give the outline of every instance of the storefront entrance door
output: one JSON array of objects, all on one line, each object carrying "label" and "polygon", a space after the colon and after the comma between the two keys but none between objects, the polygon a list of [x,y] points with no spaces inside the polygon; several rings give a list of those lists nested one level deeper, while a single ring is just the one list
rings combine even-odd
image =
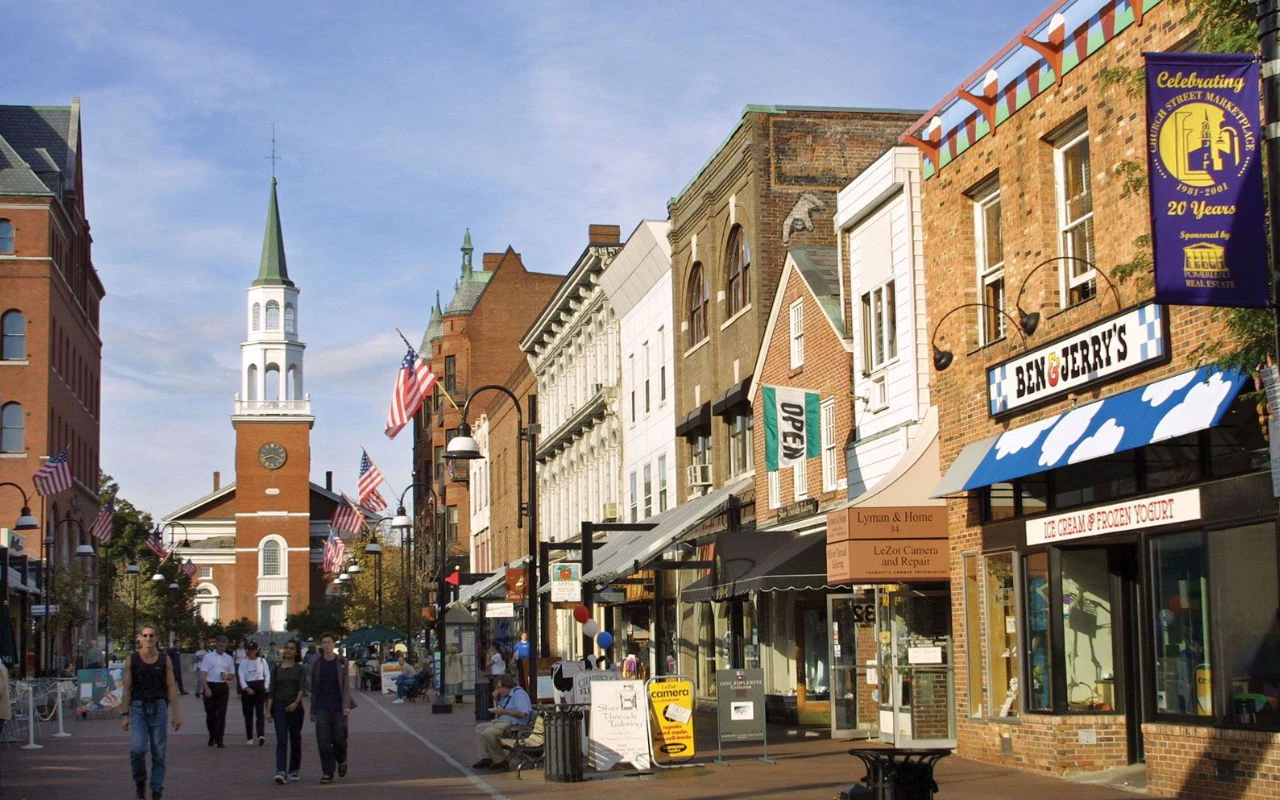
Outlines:
[{"label": "storefront entrance door", "polygon": [[802,724],[829,725],[831,710],[830,705],[831,679],[826,606],[806,602],[796,604],[796,691],[798,722]]},{"label": "storefront entrance door", "polygon": [[878,733],[878,711],[874,695],[879,675],[876,658],[875,629],[875,596],[872,590],[863,593],[828,596],[831,679],[830,701],[831,705],[831,735],[833,739],[850,739],[867,738]]},{"label": "storefront entrance door", "polygon": [[880,739],[902,747],[955,747],[955,735],[952,645],[950,630],[950,599],[947,590],[919,590],[905,587],[897,591],[877,594],[877,638],[879,646],[880,682],[878,689],[880,717]]}]

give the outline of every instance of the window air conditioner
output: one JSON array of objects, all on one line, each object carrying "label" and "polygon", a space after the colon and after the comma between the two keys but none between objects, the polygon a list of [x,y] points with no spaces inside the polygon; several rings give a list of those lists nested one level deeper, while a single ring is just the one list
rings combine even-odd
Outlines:
[{"label": "window air conditioner", "polygon": [[616,522],[619,518],[619,505],[615,502],[607,502],[603,504],[602,517],[604,522]]},{"label": "window air conditioner", "polygon": [[694,464],[688,465],[686,473],[686,484],[691,487],[711,485],[711,464]]}]

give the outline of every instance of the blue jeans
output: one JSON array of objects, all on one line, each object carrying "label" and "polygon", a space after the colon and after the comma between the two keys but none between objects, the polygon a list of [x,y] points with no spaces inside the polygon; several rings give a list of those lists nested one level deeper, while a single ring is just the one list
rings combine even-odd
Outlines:
[{"label": "blue jeans", "polygon": [[316,719],[315,724],[322,774],[332,776],[335,772],[336,764],[347,761],[347,732],[346,719],[341,710],[322,710],[314,710]]},{"label": "blue jeans", "polygon": [[415,676],[402,674],[396,677],[395,681],[397,692],[397,698],[403,699],[407,694],[411,690],[418,684]]},{"label": "blue jeans", "polygon": [[152,761],[151,781],[150,785],[153,792],[163,791],[166,765],[165,760],[167,745],[167,703],[163,700],[147,702],[135,700],[130,705],[130,758],[134,783],[145,783],[147,779],[146,754],[149,742]]},{"label": "blue jeans", "polygon": [[304,717],[304,710],[301,704],[294,712],[286,711],[286,704],[276,702],[272,706],[272,715],[277,742],[276,751],[276,760],[277,772],[298,773],[300,769],[301,751],[301,733]]}]

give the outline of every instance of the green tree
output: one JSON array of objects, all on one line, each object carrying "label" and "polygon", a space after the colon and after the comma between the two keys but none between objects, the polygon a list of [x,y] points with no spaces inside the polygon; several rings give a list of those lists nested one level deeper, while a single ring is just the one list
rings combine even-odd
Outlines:
[{"label": "green tree", "polygon": [[328,596],[300,612],[288,615],[286,622],[286,627],[297,634],[302,640],[313,640],[318,641],[323,634],[328,633],[343,635],[349,630],[346,624],[347,609],[344,599],[339,596]]}]

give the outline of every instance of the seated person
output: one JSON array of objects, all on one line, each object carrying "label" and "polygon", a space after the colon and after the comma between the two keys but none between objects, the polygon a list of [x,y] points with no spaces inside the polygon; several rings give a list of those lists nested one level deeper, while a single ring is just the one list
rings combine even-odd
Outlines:
[{"label": "seated person", "polygon": [[401,671],[395,679],[397,698],[393,703],[398,704],[404,703],[409,692],[418,686],[426,683],[429,671],[425,664],[421,671],[416,671],[413,664],[402,655],[397,659]]},{"label": "seated person", "polygon": [[528,726],[532,717],[532,702],[527,692],[519,686],[513,676],[504,674],[495,677],[494,704],[489,710],[496,717],[492,720],[475,725],[476,746],[481,758],[472,767],[476,769],[488,768],[499,769],[505,768],[507,753],[500,740],[507,735],[510,726]]}]

